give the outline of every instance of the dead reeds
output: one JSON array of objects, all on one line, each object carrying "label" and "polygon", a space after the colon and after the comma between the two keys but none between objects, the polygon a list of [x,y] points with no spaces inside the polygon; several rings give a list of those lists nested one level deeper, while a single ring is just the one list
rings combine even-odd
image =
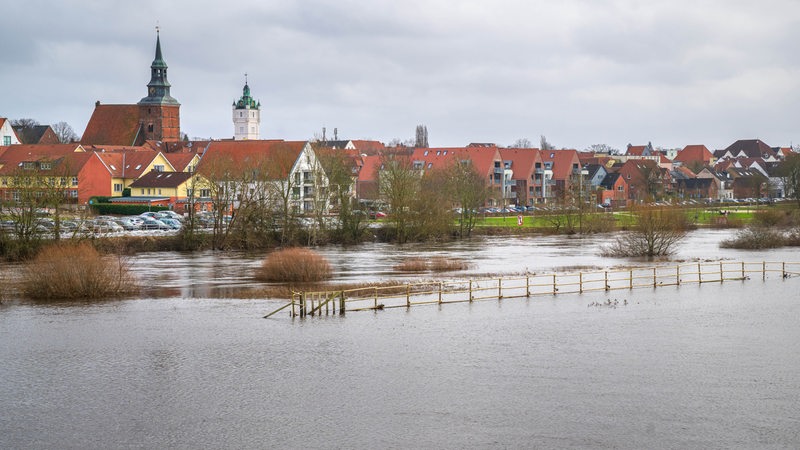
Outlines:
[{"label": "dead reeds", "polygon": [[447,272],[452,271],[465,270],[469,268],[469,264],[461,260],[442,257],[434,257],[429,259],[421,258],[410,258],[394,266],[394,270],[401,272],[408,272],[412,273],[425,272]]},{"label": "dead reeds", "polygon": [[332,270],[330,265],[324,257],[311,250],[302,248],[290,248],[272,252],[264,261],[261,267],[256,274],[257,279],[270,282],[316,282],[329,279],[332,275]]},{"label": "dead reeds", "polygon": [[44,247],[35,258],[25,266],[21,291],[26,297],[34,299],[95,299],[116,297],[137,292],[138,286],[124,259],[120,257],[104,256],[86,242],[77,244],[63,243]]}]

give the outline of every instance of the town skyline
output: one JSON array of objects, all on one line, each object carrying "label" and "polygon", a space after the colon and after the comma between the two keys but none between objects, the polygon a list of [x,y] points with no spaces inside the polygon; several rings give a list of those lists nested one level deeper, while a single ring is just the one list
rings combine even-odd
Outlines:
[{"label": "town skyline", "polygon": [[[34,15],[27,4],[8,5],[11,14],[19,18],[0,31],[4,52],[12,63],[0,69],[1,115],[12,119],[30,118],[45,124],[67,121],[80,136],[89,121],[95,101],[105,104],[130,104],[145,96],[158,22],[174,97],[181,103],[181,129],[191,138],[232,138],[231,103],[240,97],[246,74],[255,99],[262,103],[261,139],[306,140],[336,128],[341,139],[412,140],[416,124],[428,127],[431,147],[463,146],[471,142],[492,142],[505,147],[524,137],[537,147],[541,134],[557,147],[581,149],[601,143],[623,151],[628,143],[673,148],[702,143],[713,151],[739,139],[760,139],[776,147],[796,144],[796,106],[800,98],[800,66],[792,59],[800,34],[791,21],[800,14],[800,5],[778,0],[761,6],[721,3],[657,2],[639,6],[634,2],[567,2],[561,5],[509,2],[485,6],[478,3],[434,2],[428,8],[371,3],[294,5],[244,3],[208,14],[201,5],[185,12],[186,4],[173,6],[150,3],[139,9],[130,5],[48,5],[48,11]],[[97,27],[71,27],[65,18],[78,12],[97,19]],[[32,26],[31,19],[43,19],[44,26]]]}]

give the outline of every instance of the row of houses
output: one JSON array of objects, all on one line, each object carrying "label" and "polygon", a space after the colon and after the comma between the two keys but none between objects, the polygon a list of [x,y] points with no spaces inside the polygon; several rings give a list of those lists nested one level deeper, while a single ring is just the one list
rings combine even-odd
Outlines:
[{"label": "row of houses", "polygon": [[14,144],[0,147],[0,196],[9,202],[19,198],[20,175],[53,181],[64,191],[65,202],[84,206],[93,197],[109,197],[117,203],[145,203],[185,210],[188,199],[197,199],[201,208],[209,200],[212,183],[250,175],[250,191],[258,189],[257,178],[281,185],[297,211],[308,212],[335,207],[328,197],[328,175],[319,155],[339,154],[347,160],[351,173],[349,191],[353,199],[373,205],[381,201],[379,183],[384,158],[389,154],[409,159],[412,168],[422,174],[434,174],[454,163],[468,161],[484,179],[489,192],[487,207],[530,206],[572,199],[624,206],[630,203],[659,199],[664,197],[723,200],[736,198],[781,197],[788,195],[777,170],[791,149],[770,147],[759,140],[738,141],[725,149],[713,152],[701,145],[690,145],[678,152],[671,159],[651,146],[630,146],[624,155],[597,154],[566,149],[502,148],[492,144],[471,144],[465,147],[420,148],[388,147],[376,141],[209,140],[175,143],[165,150],[158,141],[146,141],[142,146],[119,146],[88,144]]}]

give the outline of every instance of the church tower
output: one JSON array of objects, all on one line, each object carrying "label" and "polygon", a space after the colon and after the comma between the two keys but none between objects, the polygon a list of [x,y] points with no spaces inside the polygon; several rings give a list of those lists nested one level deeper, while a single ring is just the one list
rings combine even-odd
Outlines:
[{"label": "church tower", "polygon": [[141,99],[138,104],[141,132],[145,140],[150,140],[170,142],[180,141],[180,120],[179,115],[180,103],[170,95],[170,84],[167,79],[167,65],[162,56],[159,32],[157,28],[157,37],[155,57],[151,65],[151,78],[148,84],[148,96]]},{"label": "church tower", "polygon": [[251,96],[250,89],[247,83],[247,78],[246,78],[242,96],[239,100],[234,102],[232,108],[233,110],[232,115],[234,126],[234,140],[258,140],[260,137],[260,102],[255,101]]}]

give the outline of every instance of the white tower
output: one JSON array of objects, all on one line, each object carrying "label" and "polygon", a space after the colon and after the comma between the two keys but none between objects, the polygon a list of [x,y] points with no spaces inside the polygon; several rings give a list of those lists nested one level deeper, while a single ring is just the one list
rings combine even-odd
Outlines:
[{"label": "white tower", "polygon": [[232,115],[234,126],[234,140],[258,140],[260,137],[260,102],[255,101],[251,96],[249,87],[246,79],[242,97],[233,103],[233,110]]}]

